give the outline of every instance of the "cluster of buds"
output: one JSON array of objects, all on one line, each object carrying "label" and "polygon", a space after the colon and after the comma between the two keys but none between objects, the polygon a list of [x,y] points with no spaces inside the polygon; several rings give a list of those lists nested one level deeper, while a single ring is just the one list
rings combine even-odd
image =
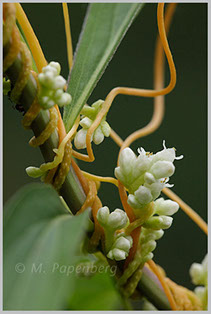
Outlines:
[{"label": "cluster of buds", "polygon": [[175,150],[174,148],[166,149],[165,142],[163,143],[164,149],[156,154],[151,154],[146,152],[143,148],[137,150],[139,154],[138,158],[130,148],[126,148],[121,152],[119,162],[119,166],[115,170],[115,175],[128,190],[129,191],[128,202],[131,207],[135,209],[141,209],[151,202],[152,202],[159,196],[161,192],[164,187],[172,187],[172,185],[168,184],[169,179],[173,174],[175,170],[175,167],[173,163],[175,159],[180,159],[184,157],[182,156],[176,157]]},{"label": "cluster of buds", "polygon": [[205,311],[207,309],[208,293],[208,259],[207,254],[201,264],[199,263],[193,263],[190,268],[190,275],[193,283],[199,287],[196,287],[194,291],[200,300]]},{"label": "cluster of buds", "polygon": [[152,252],[156,247],[156,241],[162,237],[164,233],[163,229],[167,229],[171,226],[173,219],[171,216],[177,212],[180,206],[175,202],[170,200],[165,200],[162,198],[158,198],[154,203],[154,211],[153,215],[144,222],[141,231],[140,241],[141,245],[141,254],[142,262],[144,263],[149,260],[153,258],[153,254]]},{"label": "cluster of buds", "polygon": [[[81,149],[86,148],[86,137],[88,129],[90,128],[96,117],[98,113],[101,109],[104,102],[103,100],[98,100],[90,106],[86,105],[83,108],[81,112],[82,116],[81,117],[80,126],[82,127],[77,133],[74,139],[74,144],[77,149]],[[100,124],[94,132],[91,139],[96,145],[99,145],[104,139],[104,137],[109,137],[110,133],[110,129],[111,130],[109,125],[106,121],[106,117],[104,117],[101,122]]]},{"label": "cluster of buds", "polygon": [[127,215],[124,211],[120,209],[115,209],[111,214],[108,207],[104,206],[98,210],[97,217],[99,224],[104,228],[105,238],[105,250],[108,258],[113,259],[117,261],[124,260],[128,255],[133,242],[131,236],[125,236],[124,232],[119,231],[128,225],[129,221]]},{"label": "cluster of buds", "polygon": [[60,75],[61,67],[59,63],[57,62],[50,62],[47,66],[42,69],[42,74],[41,72],[38,76],[38,80],[40,84],[39,101],[40,104],[43,109],[49,109],[55,105],[56,104],[62,107],[63,106],[68,105],[71,101],[71,96],[69,93],[65,92],[64,93],[64,89],[66,84],[66,80]]}]

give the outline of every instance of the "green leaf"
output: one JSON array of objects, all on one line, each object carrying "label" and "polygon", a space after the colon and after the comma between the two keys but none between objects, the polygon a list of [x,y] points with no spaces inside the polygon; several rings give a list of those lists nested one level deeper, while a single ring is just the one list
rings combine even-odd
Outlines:
[{"label": "green leaf", "polygon": [[108,266],[103,268],[106,271],[97,274],[90,278],[77,278],[75,289],[70,301],[70,310],[83,310],[92,311],[99,310],[97,311],[108,310],[117,310],[123,307],[121,298],[114,285],[114,278],[111,277],[111,273],[107,272]]},{"label": "green leaf", "polygon": [[144,4],[136,3],[92,3],[89,7],[85,20],[79,42],[76,49],[76,54],[73,67],[70,76],[70,80],[68,86],[68,91],[72,96],[72,103],[64,108],[64,120],[66,131],[69,131],[73,125],[77,117],[104,71],[133,20]]},{"label": "green leaf", "polygon": [[23,188],[5,205],[4,227],[4,310],[59,310],[66,309],[70,295],[73,291],[75,280],[73,269],[77,255],[77,249],[85,232],[85,228],[88,221],[87,213],[77,216],[72,216],[67,212],[58,195],[51,186],[38,184],[34,184]]}]

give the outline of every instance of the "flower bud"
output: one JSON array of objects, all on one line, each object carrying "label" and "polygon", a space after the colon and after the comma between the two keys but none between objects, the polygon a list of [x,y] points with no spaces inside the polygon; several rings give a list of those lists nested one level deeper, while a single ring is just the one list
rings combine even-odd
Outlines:
[{"label": "flower bud", "polygon": [[83,129],[81,129],[77,132],[75,137],[74,140],[74,144],[77,149],[82,149],[86,147],[86,138],[87,130],[86,130],[82,128]]},{"label": "flower bud", "polygon": [[140,243],[145,243],[151,240],[157,240],[161,238],[163,236],[164,232],[162,229],[156,230],[151,229],[147,229],[143,227],[142,226],[140,241],[142,242]]},{"label": "flower bud", "polygon": [[190,275],[192,279],[192,282],[196,285],[201,285],[203,281],[203,266],[201,264],[197,263],[193,263],[190,268]]},{"label": "flower bud", "polygon": [[127,215],[123,210],[119,209],[115,209],[109,216],[107,223],[107,224],[109,227],[110,228],[116,230],[124,228],[127,224],[129,220],[128,219]]},{"label": "flower bud", "polygon": [[105,137],[109,137],[110,135],[111,129],[109,125],[106,121],[102,121],[101,124],[101,129]]},{"label": "flower bud", "polygon": [[99,145],[102,141],[103,143],[104,138],[104,134],[103,134],[100,126],[98,126],[98,127],[95,131],[93,137],[93,142],[97,145]]},{"label": "flower bud", "polygon": [[57,89],[54,94],[54,96],[55,100],[56,100],[60,99],[63,94],[64,93],[62,89]]},{"label": "flower bud", "polygon": [[114,173],[115,177],[119,180],[126,186],[128,184],[126,183],[127,181],[123,173],[122,172],[120,167],[116,167],[114,171]]},{"label": "flower bud", "polygon": [[70,103],[72,99],[71,95],[68,93],[63,93],[59,99],[57,100],[57,104],[61,107],[65,106],[69,104],[70,104]]},{"label": "flower bud", "polygon": [[108,258],[113,260],[113,259],[117,261],[123,260],[126,259],[126,258],[128,255],[125,251],[115,248],[111,250],[110,250],[108,254],[107,255]]},{"label": "flower bud", "polygon": [[172,162],[166,161],[158,161],[151,167],[150,171],[155,177],[155,178],[159,179],[168,177],[172,176],[175,170],[175,168]]},{"label": "flower bud", "polygon": [[129,175],[132,172],[134,164],[136,160],[136,156],[133,151],[129,148],[128,147],[124,149],[123,149],[121,153],[120,154],[119,163],[121,170],[125,176]]},{"label": "flower bud", "polygon": [[147,242],[142,245],[141,248],[142,249],[141,253],[143,256],[146,255],[151,252],[155,249],[157,244],[156,243],[154,240],[151,240]]},{"label": "flower bud", "polygon": [[148,189],[148,188],[144,186],[141,186],[137,189],[139,190],[136,190],[134,194],[136,198],[140,204],[146,204],[150,203],[153,199],[150,189]]},{"label": "flower bud", "polygon": [[153,256],[154,256],[152,252],[149,253],[143,257],[142,258],[142,263],[145,263],[153,258]]},{"label": "flower bud", "polygon": [[54,89],[63,89],[66,83],[66,80],[60,75],[56,77],[55,78],[53,82],[52,87]]},{"label": "flower bud", "polygon": [[154,210],[155,208],[155,213],[157,213],[159,215],[166,215],[170,216],[174,214],[178,211],[179,207],[178,203],[175,202],[170,200],[165,200],[162,198],[160,198],[156,200],[154,204],[155,205]]},{"label": "flower bud", "polygon": [[39,168],[30,166],[31,167],[27,167],[26,170],[27,175],[34,178],[37,178],[44,174]]},{"label": "flower bud", "polygon": [[80,125],[84,128],[87,129],[91,126],[93,122],[90,118],[86,117],[85,117],[80,121]]},{"label": "flower bud", "polygon": [[91,107],[94,108],[97,112],[98,108],[99,110],[100,108],[104,102],[104,101],[100,99],[98,100],[97,101],[93,103]]},{"label": "flower bud", "polygon": [[171,226],[173,219],[172,217],[164,216],[155,216],[151,217],[142,225],[146,228],[148,228],[156,230],[163,229],[167,229]]},{"label": "flower bud", "polygon": [[56,75],[59,75],[61,70],[61,67],[59,63],[57,62],[52,61],[48,64],[53,68],[56,69]]},{"label": "flower bud", "polygon": [[110,212],[108,207],[107,206],[103,206],[105,207],[102,207],[98,210],[97,215],[97,219],[99,223],[103,226],[106,226],[107,224],[107,223],[109,216]]},{"label": "flower bud", "polygon": [[120,236],[115,242],[113,246],[116,248],[120,249],[128,253],[132,245],[133,241],[131,236],[123,237],[125,236]]},{"label": "flower bud", "polygon": [[165,186],[165,183],[161,182],[162,181],[158,181],[156,182],[151,184],[149,187],[153,197],[153,199],[157,199],[155,198],[159,197],[160,194],[162,190]]},{"label": "flower bud", "polygon": [[127,201],[130,206],[134,209],[139,209],[143,206],[133,194],[129,194],[128,197]]},{"label": "flower bud", "polygon": [[146,172],[144,176],[144,180],[146,183],[150,185],[150,184],[155,183],[156,180],[155,179],[153,175],[154,174],[152,174],[148,172]]}]

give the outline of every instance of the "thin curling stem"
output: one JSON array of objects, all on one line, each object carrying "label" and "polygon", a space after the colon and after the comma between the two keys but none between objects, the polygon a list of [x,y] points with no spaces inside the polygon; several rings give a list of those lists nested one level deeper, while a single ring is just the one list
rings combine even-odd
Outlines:
[{"label": "thin curling stem", "polygon": [[[4,54],[4,62],[8,55],[11,51],[12,46],[14,49],[15,39],[17,44],[17,50],[16,59],[12,61],[12,65],[5,71],[5,75],[9,78],[13,86],[15,85],[21,69],[23,65],[22,61],[22,57],[20,53],[20,36],[15,23],[16,19],[12,14],[15,16],[15,4],[11,3],[4,3],[3,6],[4,30],[4,34],[14,34],[14,29],[17,33],[11,38],[6,38],[3,52]],[[74,213],[81,207],[85,199],[85,195],[83,190],[72,168],[71,168],[64,183],[61,190],[61,194]],[[37,88],[36,79],[34,78],[33,71],[31,71],[30,76],[25,87],[24,88],[20,98],[21,103],[23,106],[26,113],[30,107],[35,100],[37,95]],[[48,139],[40,148],[46,162],[53,159],[55,155],[54,154],[53,149],[58,147],[58,138],[61,138],[59,133],[55,130]],[[37,116],[32,119],[31,127],[35,135],[35,136],[39,136],[46,126],[49,121],[48,111],[42,109]],[[5,26],[8,25],[11,27],[11,23],[7,22],[13,20],[12,29],[9,33]],[[27,122],[29,127],[30,122]]]},{"label": "thin curling stem", "polygon": [[161,40],[167,59],[170,71],[170,77],[171,77],[169,85],[166,88],[158,90],[154,90],[140,89],[121,87],[114,88],[107,96],[101,110],[98,114],[95,120],[87,132],[86,141],[87,152],[89,157],[89,161],[94,161],[94,156],[91,144],[91,138],[93,133],[99,125],[104,117],[107,113],[113,101],[117,95],[121,94],[134,96],[147,97],[154,97],[162,95],[166,95],[172,91],[176,83],[176,71],[173,59],[168,43],[166,35],[164,20],[164,4],[159,2],[158,7],[157,16],[158,24],[158,28]]},{"label": "thin curling stem", "polygon": [[24,33],[29,44],[30,49],[34,58],[37,68],[39,73],[42,72],[42,68],[47,65],[47,62],[45,58],[41,48],[38,40],[34,32],[20,3],[15,3],[16,9],[16,16],[19,23]]},{"label": "thin curling stem", "polygon": [[172,294],[169,287],[168,286],[165,280],[165,278],[159,269],[156,265],[156,264],[151,260],[147,262],[147,263],[158,278],[161,284],[168,299],[170,304],[171,308],[176,311],[177,310],[177,306]]},{"label": "thin curling stem", "polygon": [[166,188],[165,188],[161,191],[174,201],[177,202],[182,209],[199,227],[207,236],[208,234],[208,227],[206,223],[195,211],[178,196],[172,191],[170,189]]},{"label": "thin curling stem", "polygon": [[[154,98],[154,106],[153,115],[151,121],[144,127],[134,132],[127,137],[124,142],[121,146],[120,152],[126,147],[130,146],[134,141],[150,134],[157,130],[161,123],[163,119],[165,110],[165,98],[163,94]],[[154,86],[155,90],[161,90],[164,86],[164,53],[161,40],[158,35],[156,42],[155,54],[154,69]],[[168,34],[173,16],[176,8],[177,3],[173,3],[168,6],[166,11],[165,20],[165,24],[166,34]]]},{"label": "thin curling stem", "polygon": [[73,61],[73,55],[72,40],[71,36],[70,21],[69,16],[67,3],[62,3],[64,19],[65,27],[66,40],[67,48],[67,54],[69,67],[69,71],[71,70]]}]

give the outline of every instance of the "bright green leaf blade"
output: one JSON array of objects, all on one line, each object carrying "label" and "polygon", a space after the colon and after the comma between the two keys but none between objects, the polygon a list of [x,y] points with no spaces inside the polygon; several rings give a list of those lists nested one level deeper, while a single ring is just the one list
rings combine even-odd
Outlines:
[{"label": "bright green leaf blade", "polygon": [[72,271],[76,258],[77,249],[82,239],[88,219],[87,213],[76,217],[67,213],[58,195],[52,187],[38,184],[33,184],[24,188],[15,195],[5,207],[4,226],[4,310],[59,310],[66,309],[70,295],[73,291],[75,280],[75,276]]},{"label": "bright green leaf blade", "polygon": [[68,86],[68,91],[72,96],[72,103],[64,108],[64,123],[67,131],[69,131],[73,125],[76,118],[90,95],[120,43],[131,23],[144,4],[136,3],[94,3],[90,5],[84,24],[81,36],[76,50],[76,54],[73,67],[70,76],[70,80]]},{"label": "bright green leaf blade", "polygon": [[118,310],[123,308],[122,301],[120,295],[117,291],[115,287],[115,282],[113,277],[112,279],[112,274],[107,270],[106,266],[102,266],[103,272],[97,274],[90,278],[77,278],[74,293],[71,298],[70,303],[70,310],[82,310],[93,311],[97,310],[99,311],[108,310],[106,311],[113,310]]}]

